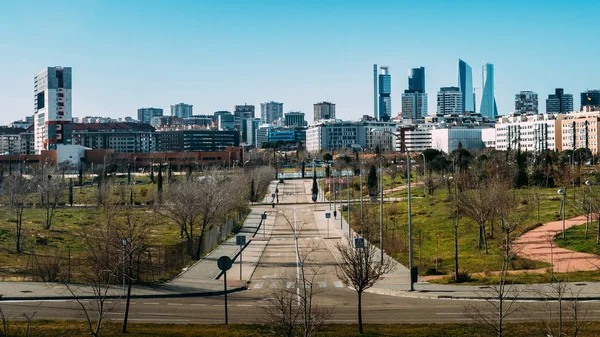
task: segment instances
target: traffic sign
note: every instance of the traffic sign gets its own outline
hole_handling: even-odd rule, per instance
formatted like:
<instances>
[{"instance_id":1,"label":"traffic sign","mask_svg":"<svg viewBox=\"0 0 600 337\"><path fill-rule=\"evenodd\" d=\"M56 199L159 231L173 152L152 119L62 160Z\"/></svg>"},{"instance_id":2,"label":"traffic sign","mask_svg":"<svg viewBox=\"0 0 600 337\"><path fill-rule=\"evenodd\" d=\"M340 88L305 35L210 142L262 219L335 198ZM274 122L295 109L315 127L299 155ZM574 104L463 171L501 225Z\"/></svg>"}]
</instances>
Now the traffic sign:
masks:
<instances>
[{"instance_id":1,"label":"traffic sign","mask_svg":"<svg viewBox=\"0 0 600 337\"><path fill-rule=\"evenodd\" d=\"M264 214L261 214L261 218L262 220L266 220L267 218L267 217L266 213L262 213Z\"/></svg>"},{"instance_id":2,"label":"traffic sign","mask_svg":"<svg viewBox=\"0 0 600 337\"><path fill-rule=\"evenodd\" d=\"M232 266L232 261L230 257L226 256L221 256L217 261L217 265L220 270L225 272L225 271L229 270Z\"/></svg>"},{"instance_id":3,"label":"traffic sign","mask_svg":"<svg viewBox=\"0 0 600 337\"><path fill-rule=\"evenodd\" d=\"M331 218L331 213L330 212L326 212L325 214L325 218L327 219Z\"/></svg>"},{"instance_id":4,"label":"traffic sign","mask_svg":"<svg viewBox=\"0 0 600 337\"><path fill-rule=\"evenodd\" d=\"M354 248L364 248L364 238L360 237L358 238L354 238Z\"/></svg>"},{"instance_id":5,"label":"traffic sign","mask_svg":"<svg viewBox=\"0 0 600 337\"><path fill-rule=\"evenodd\" d=\"M241 246L245 245L246 243L246 236L242 235L238 235L237 237L236 235L236 245Z\"/></svg>"}]
</instances>

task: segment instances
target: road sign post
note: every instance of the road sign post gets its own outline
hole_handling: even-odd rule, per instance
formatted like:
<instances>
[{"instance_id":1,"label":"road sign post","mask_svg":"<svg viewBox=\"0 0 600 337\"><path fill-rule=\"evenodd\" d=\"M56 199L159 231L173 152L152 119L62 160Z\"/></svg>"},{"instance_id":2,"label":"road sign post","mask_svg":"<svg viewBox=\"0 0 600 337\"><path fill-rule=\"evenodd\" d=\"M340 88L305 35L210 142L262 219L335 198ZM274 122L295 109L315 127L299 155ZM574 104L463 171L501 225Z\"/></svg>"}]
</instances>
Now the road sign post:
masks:
<instances>
[{"instance_id":1,"label":"road sign post","mask_svg":"<svg viewBox=\"0 0 600 337\"><path fill-rule=\"evenodd\" d=\"M354 248L357 249L364 248L364 238L360 237L356 238L354 238Z\"/></svg>"},{"instance_id":2,"label":"road sign post","mask_svg":"<svg viewBox=\"0 0 600 337\"><path fill-rule=\"evenodd\" d=\"M228 315L227 294L227 280L226 276L227 270L231 269L232 263L232 259L227 256L223 256L218 259L217 264L218 268L223 271L224 279L224 290L225 312L225 324L228 325Z\"/></svg>"},{"instance_id":3,"label":"road sign post","mask_svg":"<svg viewBox=\"0 0 600 337\"><path fill-rule=\"evenodd\" d=\"M329 232L329 222L331 217L331 213L326 211L325 216L327 220L327 235L328 239L330 237Z\"/></svg>"},{"instance_id":4,"label":"road sign post","mask_svg":"<svg viewBox=\"0 0 600 337\"><path fill-rule=\"evenodd\" d=\"M242 235L238 235L237 237L236 235L236 244L239 246L240 250L239 256L240 256L239 264L240 268L240 280L242 280L242 259L243 247L246 243L246 236Z\"/></svg>"},{"instance_id":5,"label":"road sign post","mask_svg":"<svg viewBox=\"0 0 600 337\"><path fill-rule=\"evenodd\" d=\"M263 229L263 235L266 239L266 222L267 216L265 211L261 216Z\"/></svg>"}]
</instances>

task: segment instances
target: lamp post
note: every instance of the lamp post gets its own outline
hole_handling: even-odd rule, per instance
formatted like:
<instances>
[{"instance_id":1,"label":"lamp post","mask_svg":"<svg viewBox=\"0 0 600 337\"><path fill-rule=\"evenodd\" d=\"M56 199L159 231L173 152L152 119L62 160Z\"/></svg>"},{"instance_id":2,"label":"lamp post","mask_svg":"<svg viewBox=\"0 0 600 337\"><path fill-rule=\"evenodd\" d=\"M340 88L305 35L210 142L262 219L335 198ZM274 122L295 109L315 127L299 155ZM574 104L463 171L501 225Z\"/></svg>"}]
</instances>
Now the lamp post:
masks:
<instances>
[{"instance_id":1,"label":"lamp post","mask_svg":"<svg viewBox=\"0 0 600 337\"><path fill-rule=\"evenodd\" d=\"M562 189L558 189L557 193L562 196L561 204L560 208L562 215L562 236L564 240L565 238L565 205L566 191Z\"/></svg>"},{"instance_id":2,"label":"lamp post","mask_svg":"<svg viewBox=\"0 0 600 337\"><path fill-rule=\"evenodd\" d=\"M381 260L383 263L384 257L384 242L383 221L383 197L384 199L383 190L383 172L382 161L382 157L380 154L379 159L380 183L380 238L380 244Z\"/></svg>"},{"instance_id":3,"label":"lamp post","mask_svg":"<svg viewBox=\"0 0 600 337\"><path fill-rule=\"evenodd\" d=\"M137 156L134 156L133 159L133 171L135 175L136 169Z\"/></svg>"},{"instance_id":4,"label":"lamp post","mask_svg":"<svg viewBox=\"0 0 600 337\"><path fill-rule=\"evenodd\" d=\"M426 167L426 158L424 154L425 153L421 153L421 155L423 158L423 175L424 193L424 197L427 197L426 186L426 178L427 174Z\"/></svg>"},{"instance_id":5,"label":"lamp post","mask_svg":"<svg viewBox=\"0 0 600 337\"><path fill-rule=\"evenodd\" d=\"M363 210L363 198L362 179L362 172L363 172L362 168L362 164L361 162L359 178L360 180L360 214L361 218L360 222L361 226L361 236L365 235L364 234L363 225L364 221Z\"/></svg>"},{"instance_id":6,"label":"lamp post","mask_svg":"<svg viewBox=\"0 0 600 337\"><path fill-rule=\"evenodd\" d=\"M592 220L592 183L589 181L585 181L585 184L589 186L589 218L588 222L591 222ZM587 237L587 228L586 230L586 239Z\"/></svg>"}]
</instances>

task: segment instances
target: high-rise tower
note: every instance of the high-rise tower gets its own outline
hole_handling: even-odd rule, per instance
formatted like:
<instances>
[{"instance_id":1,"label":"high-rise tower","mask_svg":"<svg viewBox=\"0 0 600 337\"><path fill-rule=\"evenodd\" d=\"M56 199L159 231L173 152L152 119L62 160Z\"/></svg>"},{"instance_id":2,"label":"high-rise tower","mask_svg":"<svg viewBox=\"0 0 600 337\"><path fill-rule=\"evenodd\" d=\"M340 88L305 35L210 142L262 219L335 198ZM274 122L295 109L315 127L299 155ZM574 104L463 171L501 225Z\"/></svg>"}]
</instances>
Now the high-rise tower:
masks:
<instances>
[{"instance_id":1,"label":"high-rise tower","mask_svg":"<svg viewBox=\"0 0 600 337\"><path fill-rule=\"evenodd\" d=\"M480 110L481 115L490 119L495 119L498 114L497 107L494 94L494 68L493 64L487 63L482 68L482 75L483 91Z\"/></svg>"},{"instance_id":2,"label":"high-rise tower","mask_svg":"<svg viewBox=\"0 0 600 337\"><path fill-rule=\"evenodd\" d=\"M378 119L379 112L378 105L378 68L377 64L373 64L373 77L374 97L374 105L373 118Z\"/></svg>"},{"instance_id":3,"label":"high-rise tower","mask_svg":"<svg viewBox=\"0 0 600 337\"><path fill-rule=\"evenodd\" d=\"M69 67L48 67L38 74L34 79L34 123L35 141L34 145L36 153L40 153L43 150L56 150L59 144L63 144L68 145L72 144L72 69Z\"/></svg>"},{"instance_id":4,"label":"high-rise tower","mask_svg":"<svg viewBox=\"0 0 600 337\"><path fill-rule=\"evenodd\" d=\"M378 88L379 90L379 109L377 119L380 121L388 122L391 117L392 113L391 100L391 76L389 73L389 68L386 66L381 66L380 68L381 72L378 76L379 84Z\"/></svg>"},{"instance_id":5,"label":"high-rise tower","mask_svg":"<svg viewBox=\"0 0 600 337\"><path fill-rule=\"evenodd\" d=\"M554 94L549 94L546 100L546 113L565 113L574 111L573 108L573 94L564 94L564 89L560 88L556 88Z\"/></svg>"},{"instance_id":6,"label":"high-rise tower","mask_svg":"<svg viewBox=\"0 0 600 337\"><path fill-rule=\"evenodd\" d=\"M472 68L463 60L459 59L458 66L458 86L462 94L462 112L476 112L475 107L475 100L473 88L472 75Z\"/></svg>"},{"instance_id":7,"label":"high-rise tower","mask_svg":"<svg viewBox=\"0 0 600 337\"><path fill-rule=\"evenodd\" d=\"M408 76L408 90L414 92L425 93L425 70L424 66L419 68L413 68L409 69Z\"/></svg>"}]
</instances>

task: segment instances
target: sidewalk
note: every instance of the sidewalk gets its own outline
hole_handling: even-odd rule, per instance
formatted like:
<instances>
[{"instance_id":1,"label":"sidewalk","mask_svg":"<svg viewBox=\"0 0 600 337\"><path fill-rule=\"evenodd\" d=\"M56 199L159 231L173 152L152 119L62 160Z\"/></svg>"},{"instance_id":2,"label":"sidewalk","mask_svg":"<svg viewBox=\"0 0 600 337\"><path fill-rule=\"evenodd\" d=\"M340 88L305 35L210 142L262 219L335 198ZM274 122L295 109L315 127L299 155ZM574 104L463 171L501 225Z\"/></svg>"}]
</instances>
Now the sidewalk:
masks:
<instances>
[{"instance_id":1,"label":"sidewalk","mask_svg":"<svg viewBox=\"0 0 600 337\"><path fill-rule=\"evenodd\" d=\"M461 299L465 300L495 298L493 287L487 286L447 285L432 284L422 281L414 284L415 291L410 291L410 273L407 267L394 260L395 269L365 292L395 296L432 299ZM340 242L348 237L349 231L348 225L345 219L329 219L329 227L324 214L329 211L329 207L321 206L314 213L315 222L328 247L338 263L340 262L339 253L336 247L336 243ZM507 298L515 297L521 300L546 300L546 297L557 297L556 291L548 284L515 284L506 296ZM600 300L600 282L573 282L567 284L567 289L562 299L567 300L576 298L582 301ZM357 237L356 233L352 231L350 236ZM381 253L377 247L377 257Z\"/></svg>"},{"instance_id":2,"label":"sidewalk","mask_svg":"<svg viewBox=\"0 0 600 337\"><path fill-rule=\"evenodd\" d=\"M238 256L239 248L236 244L235 235L226 241L174 279L166 283L158 285L133 285L132 290L132 298L159 298L182 297L211 296L223 294L223 281L216 278L221 274L216 262L219 257L226 255L234 260L234 264L228 274L228 292L235 292L246 289L246 280L250 279L266 245L267 241L264 237L263 232L269 237L275 222L275 213L268 208L254 207L246 219L241 230L237 235L246 235L247 244L243 252L242 277L240 282ZM17 300L69 300L74 298L70 291L63 283L16 282L0 282L0 301ZM73 284L70 289L81 299L89 299L95 297L89 286ZM119 298L124 296L123 286L118 285L110 287L108 298ZM267 214L266 227L260 229L261 215L266 210Z\"/></svg>"}]
</instances>

